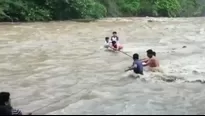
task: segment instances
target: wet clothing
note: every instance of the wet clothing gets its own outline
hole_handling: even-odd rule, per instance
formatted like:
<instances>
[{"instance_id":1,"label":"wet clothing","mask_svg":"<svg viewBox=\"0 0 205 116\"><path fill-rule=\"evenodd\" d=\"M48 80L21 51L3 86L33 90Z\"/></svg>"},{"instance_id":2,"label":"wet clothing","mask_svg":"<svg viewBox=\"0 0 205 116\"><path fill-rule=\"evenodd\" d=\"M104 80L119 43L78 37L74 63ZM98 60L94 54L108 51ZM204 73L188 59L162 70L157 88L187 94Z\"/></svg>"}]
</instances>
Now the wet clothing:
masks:
<instances>
[{"instance_id":1,"label":"wet clothing","mask_svg":"<svg viewBox=\"0 0 205 116\"><path fill-rule=\"evenodd\" d=\"M117 44L114 44L114 46L112 43L112 47L116 49L117 49L118 45L117 47Z\"/></svg>"},{"instance_id":2,"label":"wet clothing","mask_svg":"<svg viewBox=\"0 0 205 116\"><path fill-rule=\"evenodd\" d=\"M123 49L123 46L119 44L115 44L113 45L112 43L112 48L119 51Z\"/></svg>"},{"instance_id":3,"label":"wet clothing","mask_svg":"<svg viewBox=\"0 0 205 116\"><path fill-rule=\"evenodd\" d=\"M133 63L133 69L134 73L143 75L143 66L142 61L138 60L135 60Z\"/></svg>"},{"instance_id":4,"label":"wet clothing","mask_svg":"<svg viewBox=\"0 0 205 116\"><path fill-rule=\"evenodd\" d=\"M105 48L109 48L110 46L110 42L105 41L104 46Z\"/></svg>"},{"instance_id":5,"label":"wet clothing","mask_svg":"<svg viewBox=\"0 0 205 116\"><path fill-rule=\"evenodd\" d=\"M111 42L112 41L118 42L119 41L119 37L117 36L112 36L111 38Z\"/></svg>"},{"instance_id":6,"label":"wet clothing","mask_svg":"<svg viewBox=\"0 0 205 116\"><path fill-rule=\"evenodd\" d=\"M112 43L113 48L120 50L124 48L122 47L124 46L120 45L119 41L119 37L117 36L112 36L111 38L111 42L116 42L116 44L114 46Z\"/></svg>"}]
</instances>

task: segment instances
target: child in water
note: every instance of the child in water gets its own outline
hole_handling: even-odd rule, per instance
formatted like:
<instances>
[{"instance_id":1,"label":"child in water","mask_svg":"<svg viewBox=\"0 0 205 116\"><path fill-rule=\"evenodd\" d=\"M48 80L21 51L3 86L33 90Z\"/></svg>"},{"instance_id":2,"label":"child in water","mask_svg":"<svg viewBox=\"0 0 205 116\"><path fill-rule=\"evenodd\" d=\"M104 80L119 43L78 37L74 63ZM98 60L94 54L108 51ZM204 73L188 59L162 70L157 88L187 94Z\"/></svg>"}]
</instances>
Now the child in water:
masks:
<instances>
[{"instance_id":1,"label":"child in water","mask_svg":"<svg viewBox=\"0 0 205 116\"><path fill-rule=\"evenodd\" d=\"M111 38L112 43L112 47L116 50L120 50L119 51L124 48L123 47L119 42L119 38L117 34L118 33L114 31L112 34L113 34Z\"/></svg>"},{"instance_id":2,"label":"child in water","mask_svg":"<svg viewBox=\"0 0 205 116\"><path fill-rule=\"evenodd\" d=\"M117 32L113 32L112 34L114 35L111 37L111 41L114 41L119 42L119 38L117 34Z\"/></svg>"},{"instance_id":3,"label":"child in water","mask_svg":"<svg viewBox=\"0 0 205 116\"><path fill-rule=\"evenodd\" d=\"M117 50L115 51L119 51L123 49L123 47L119 45L118 45L116 41L112 41L112 49Z\"/></svg>"},{"instance_id":4,"label":"child in water","mask_svg":"<svg viewBox=\"0 0 205 116\"><path fill-rule=\"evenodd\" d=\"M108 48L107 49L111 46L110 45L109 37L105 37L105 38L104 48Z\"/></svg>"}]
</instances>

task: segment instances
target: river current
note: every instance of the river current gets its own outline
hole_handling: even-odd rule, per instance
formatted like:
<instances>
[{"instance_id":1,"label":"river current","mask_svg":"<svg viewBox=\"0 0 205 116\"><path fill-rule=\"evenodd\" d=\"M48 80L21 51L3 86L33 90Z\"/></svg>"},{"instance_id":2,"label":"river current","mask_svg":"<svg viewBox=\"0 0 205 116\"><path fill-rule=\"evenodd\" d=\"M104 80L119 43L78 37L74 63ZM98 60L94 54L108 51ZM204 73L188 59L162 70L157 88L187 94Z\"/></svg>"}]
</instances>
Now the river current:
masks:
<instances>
[{"instance_id":1,"label":"river current","mask_svg":"<svg viewBox=\"0 0 205 116\"><path fill-rule=\"evenodd\" d=\"M114 115L131 114L170 114L174 115L197 114L205 114L205 93L204 88L205 70L205 29L205 22L204 18L110 18L88 23L73 22L69 21L42 23L38 22L34 23L0 23L0 91L11 91L12 103L14 107L25 112L33 112L33 114L74 114L72 115L81 114L85 115L90 114L116 114ZM120 38L120 42L124 45L124 52L130 55L134 53L139 53L141 58L146 57L146 50L151 49L155 50L164 73L151 72L145 71L145 75L139 79L129 78L124 71L132 62L131 58L124 54L105 51L102 47L104 43L104 38L111 35L113 31L117 31ZM168 78L176 78L173 82L163 81Z\"/></svg>"}]
</instances>

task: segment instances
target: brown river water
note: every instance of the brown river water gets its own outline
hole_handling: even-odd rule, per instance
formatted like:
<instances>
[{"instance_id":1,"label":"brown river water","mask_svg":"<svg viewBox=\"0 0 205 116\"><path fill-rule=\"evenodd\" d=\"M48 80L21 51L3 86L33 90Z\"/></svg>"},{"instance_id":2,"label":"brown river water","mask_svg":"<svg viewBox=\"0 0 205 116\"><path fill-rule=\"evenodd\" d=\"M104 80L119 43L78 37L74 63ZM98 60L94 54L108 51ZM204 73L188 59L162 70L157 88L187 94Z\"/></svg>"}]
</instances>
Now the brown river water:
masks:
<instances>
[{"instance_id":1,"label":"brown river water","mask_svg":"<svg viewBox=\"0 0 205 116\"><path fill-rule=\"evenodd\" d=\"M95 22L85 23L66 21L62 22L36 23L26 23L10 24L0 23L0 91L11 91L12 103L14 107L25 112L31 112L34 114L81 114L85 115L90 114L115 114L113 115L132 114L170 114L174 115L179 114L183 115L188 114L205 114L205 92L203 83L205 74L205 32L205 18L111 18L99 20ZM129 78L124 71L132 62L132 59L124 54L105 51L102 47L104 43L104 36L111 36L112 31L117 31L121 42L124 46L124 52L130 55L134 53L139 53L141 58L145 58L147 49L152 49L156 51L162 69L165 73L156 73L145 71L145 75L138 79ZM163 78L175 78L175 82L168 82L163 80ZM148 22L149 19L155 20L152 22Z\"/></svg>"}]
</instances>

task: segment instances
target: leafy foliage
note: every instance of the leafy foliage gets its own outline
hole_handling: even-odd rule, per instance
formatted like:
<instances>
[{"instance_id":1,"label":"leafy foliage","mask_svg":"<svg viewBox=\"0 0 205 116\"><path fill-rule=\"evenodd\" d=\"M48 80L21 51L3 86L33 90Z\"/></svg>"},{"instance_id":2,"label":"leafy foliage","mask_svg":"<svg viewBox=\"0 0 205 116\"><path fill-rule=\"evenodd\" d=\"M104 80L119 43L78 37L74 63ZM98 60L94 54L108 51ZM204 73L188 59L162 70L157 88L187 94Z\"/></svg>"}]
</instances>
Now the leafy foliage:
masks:
<instances>
[{"instance_id":1,"label":"leafy foliage","mask_svg":"<svg viewBox=\"0 0 205 116\"><path fill-rule=\"evenodd\" d=\"M93 18L97 19L109 16L113 17L122 16L157 16L174 17L183 16L187 17L194 16L203 16L205 12L205 0L0 0L0 21L42 21L57 20L80 19L88 19Z\"/></svg>"},{"instance_id":2,"label":"leafy foliage","mask_svg":"<svg viewBox=\"0 0 205 116\"><path fill-rule=\"evenodd\" d=\"M181 9L181 7L178 0L157 0L154 2L155 8L156 6L157 13L159 16L174 17L178 16Z\"/></svg>"},{"instance_id":3,"label":"leafy foliage","mask_svg":"<svg viewBox=\"0 0 205 116\"><path fill-rule=\"evenodd\" d=\"M120 9L124 16L137 16L138 14L139 9L140 5L140 0L122 0L118 2L118 3L120 7Z\"/></svg>"}]
</instances>

